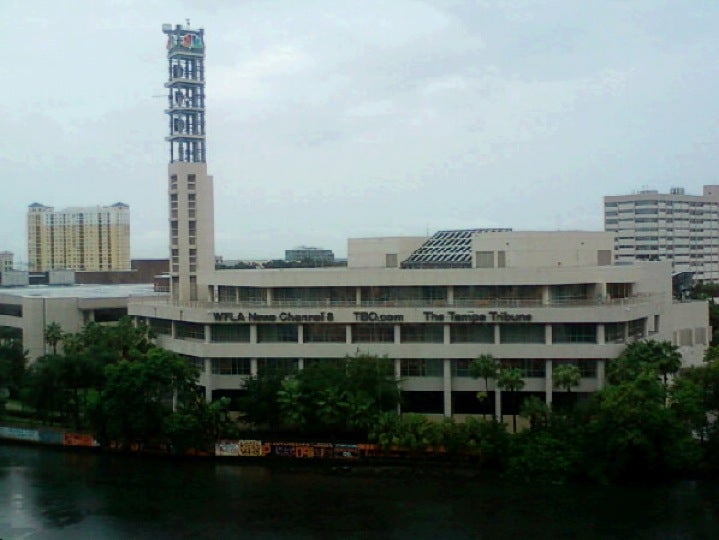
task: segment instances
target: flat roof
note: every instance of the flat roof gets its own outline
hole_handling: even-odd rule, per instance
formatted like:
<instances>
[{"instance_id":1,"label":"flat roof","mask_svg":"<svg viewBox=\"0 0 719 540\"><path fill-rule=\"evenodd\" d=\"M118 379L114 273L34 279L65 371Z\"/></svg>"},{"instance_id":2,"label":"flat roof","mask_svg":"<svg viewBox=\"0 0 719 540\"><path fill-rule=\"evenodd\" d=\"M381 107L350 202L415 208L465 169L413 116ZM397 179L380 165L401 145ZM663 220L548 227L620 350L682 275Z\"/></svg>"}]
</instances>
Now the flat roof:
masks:
<instances>
[{"instance_id":1,"label":"flat roof","mask_svg":"<svg viewBox=\"0 0 719 540\"><path fill-rule=\"evenodd\" d=\"M168 294L155 292L153 284L111 284L109 285L33 285L18 287L6 287L0 288L0 295L6 295L22 297L75 298L111 298L137 296L164 296Z\"/></svg>"}]
</instances>

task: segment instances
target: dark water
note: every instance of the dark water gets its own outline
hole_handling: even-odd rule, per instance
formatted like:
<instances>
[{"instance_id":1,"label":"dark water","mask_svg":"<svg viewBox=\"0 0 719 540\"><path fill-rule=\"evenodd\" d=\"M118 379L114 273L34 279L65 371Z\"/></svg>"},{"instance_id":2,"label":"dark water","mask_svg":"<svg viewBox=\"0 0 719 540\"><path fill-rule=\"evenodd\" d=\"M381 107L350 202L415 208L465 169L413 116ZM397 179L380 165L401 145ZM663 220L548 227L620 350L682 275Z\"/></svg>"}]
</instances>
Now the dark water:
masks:
<instances>
[{"instance_id":1,"label":"dark water","mask_svg":"<svg viewBox=\"0 0 719 540\"><path fill-rule=\"evenodd\" d=\"M225 462L165 461L157 459L65 452L53 449L0 445L0 539L233 539L375 538L382 539L610 538L719 539L719 485L714 482L681 482L659 487L578 487L512 484L430 473L398 474L394 471L371 475L355 468L347 474L333 474L329 469L283 469L236 465Z\"/></svg>"}]
</instances>

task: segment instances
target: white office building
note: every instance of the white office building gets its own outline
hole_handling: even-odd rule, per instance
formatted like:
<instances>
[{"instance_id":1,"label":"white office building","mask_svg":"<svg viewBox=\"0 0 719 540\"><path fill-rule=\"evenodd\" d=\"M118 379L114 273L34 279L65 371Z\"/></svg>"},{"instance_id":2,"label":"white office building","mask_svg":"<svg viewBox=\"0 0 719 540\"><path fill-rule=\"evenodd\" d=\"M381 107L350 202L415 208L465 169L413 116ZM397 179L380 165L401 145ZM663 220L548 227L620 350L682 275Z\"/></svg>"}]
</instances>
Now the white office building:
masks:
<instances>
[{"instance_id":1,"label":"white office building","mask_svg":"<svg viewBox=\"0 0 719 540\"><path fill-rule=\"evenodd\" d=\"M568 361L579 366L582 376L578 393L591 393L603 385L606 366L633 340L649 338L677 343L686 364L700 363L709 338L707 305L699 302L678 303L672 297L670 261L635 261L631 264L614 264L614 234L602 232L516 232L506 229L443 230L432 236L352 239L348 242L348 267L240 270L214 268L212 180L207 174L204 150L204 44L202 31L167 25L163 30L168 35L170 142L168 185L170 212L171 293L168 298L131 299L127 310L135 319L147 322L157 334L159 345L183 355L199 368L207 398L242 395L244 382L265 367L300 369L309 364L364 353L389 357L402 392L403 410L448 417L491 413L497 405L507 415L511 406L490 380L489 399L480 402L475 396L485 383L468 377L468 364L479 355L491 354L504 365L520 368L525 378L524 393L533 393L551 403L556 394L552 374L555 367Z\"/></svg>"}]
</instances>

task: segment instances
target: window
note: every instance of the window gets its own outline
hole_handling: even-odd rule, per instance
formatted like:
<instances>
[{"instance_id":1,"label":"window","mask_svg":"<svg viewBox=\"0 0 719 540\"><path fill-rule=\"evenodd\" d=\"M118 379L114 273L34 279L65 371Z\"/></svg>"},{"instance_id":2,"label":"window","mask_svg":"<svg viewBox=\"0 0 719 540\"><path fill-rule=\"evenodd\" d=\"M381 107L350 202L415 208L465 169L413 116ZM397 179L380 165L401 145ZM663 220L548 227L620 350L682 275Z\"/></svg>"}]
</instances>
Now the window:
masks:
<instances>
[{"instance_id":1,"label":"window","mask_svg":"<svg viewBox=\"0 0 719 540\"><path fill-rule=\"evenodd\" d=\"M402 359L400 362L400 375L403 377L443 377L443 367L441 359Z\"/></svg>"},{"instance_id":2,"label":"window","mask_svg":"<svg viewBox=\"0 0 719 540\"><path fill-rule=\"evenodd\" d=\"M211 325L211 342L238 342L249 343L250 339L250 325Z\"/></svg>"},{"instance_id":3,"label":"window","mask_svg":"<svg viewBox=\"0 0 719 540\"><path fill-rule=\"evenodd\" d=\"M394 326L390 324L356 324L352 326L352 343L394 343Z\"/></svg>"},{"instance_id":4,"label":"window","mask_svg":"<svg viewBox=\"0 0 719 540\"><path fill-rule=\"evenodd\" d=\"M546 363L544 359L502 359L500 361L502 368L509 368L518 369L521 373L522 377L527 378L541 378L545 377L545 371Z\"/></svg>"},{"instance_id":5,"label":"window","mask_svg":"<svg viewBox=\"0 0 719 540\"><path fill-rule=\"evenodd\" d=\"M542 324L533 324L504 324L500 325L500 343L545 343L545 326Z\"/></svg>"},{"instance_id":6,"label":"window","mask_svg":"<svg viewBox=\"0 0 719 540\"><path fill-rule=\"evenodd\" d=\"M247 358L211 358L212 368L212 373L220 375L251 375L251 361Z\"/></svg>"},{"instance_id":7,"label":"window","mask_svg":"<svg viewBox=\"0 0 719 540\"><path fill-rule=\"evenodd\" d=\"M590 323L558 323L552 325L552 343L556 344L577 343L597 343L597 339L596 324Z\"/></svg>"},{"instance_id":8,"label":"window","mask_svg":"<svg viewBox=\"0 0 719 540\"><path fill-rule=\"evenodd\" d=\"M194 323L177 321L175 324L175 337L178 339L201 340L205 340L205 328L203 324Z\"/></svg>"},{"instance_id":9,"label":"window","mask_svg":"<svg viewBox=\"0 0 719 540\"><path fill-rule=\"evenodd\" d=\"M604 323L605 337L605 343L624 343L625 341L626 323L622 322L618 322L614 323Z\"/></svg>"},{"instance_id":10,"label":"window","mask_svg":"<svg viewBox=\"0 0 719 540\"><path fill-rule=\"evenodd\" d=\"M476 268L494 268L494 251L476 251Z\"/></svg>"},{"instance_id":11,"label":"window","mask_svg":"<svg viewBox=\"0 0 719 540\"><path fill-rule=\"evenodd\" d=\"M22 317L23 315L22 305L8 304L0 304L0 315L3 315L15 317Z\"/></svg>"},{"instance_id":12,"label":"window","mask_svg":"<svg viewBox=\"0 0 719 540\"><path fill-rule=\"evenodd\" d=\"M150 328L155 334L160 335L172 335L172 320L156 319L152 318L147 320Z\"/></svg>"},{"instance_id":13,"label":"window","mask_svg":"<svg viewBox=\"0 0 719 540\"><path fill-rule=\"evenodd\" d=\"M437 324L407 324L400 327L401 335L401 343L443 343L444 339L444 330L443 325Z\"/></svg>"},{"instance_id":14,"label":"window","mask_svg":"<svg viewBox=\"0 0 719 540\"><path fill-rule=\"evenodd\" d=\"M597 360L593 359L576 359L574 360L553 360L553 369L555 369L559 366L565 364L570 364L575 365L579 368L581 378L597 378Z\"/></svg>"},{"instance_id":15,"label":"window","mask_svg":"<svg viewBox=\"0 0 719 540\"><path fill-rule=\"evenodd\" d=\"M450 343L494 343L494 325L490 324L452 324L450 327Z\"/></svg>"},{"instance_id":16,"label":"window","mask_svg":"<svg viewBox=\"0 0 719 540\"><path fill-rule=\"evenodd\" d=\"M257 325L257 343L298 343L298 325L270 324L263 324L261 325Z\"/></svg>"},{"instance_id":17,"label":"window","mask_svg":"<svg viewBox=\"0 0 719 540\"><path fill-rule=\"evenodd\" d=\"M642 318L634 320L628 322L628 332L629 336L635 339L640 339L646 336L646 318Z\"/></svg>"},{"instance_id":18,"label":"window","mask_svg":"<svg viewBox=\"0 0 719 540\"><path fill-rule=\"evenodd\" d=\"M258 358L257 363L259 372L268 371L279 371L287 373L296 372L298 369L298 360L295 358Z\"/></svg>"},{"instance_id":19,"label":"window","mask_svg":"<svg viewBox=\"0 0 719 540\"><path fill-rule=\"evenodd\" d=\"M307 324L303 328L303 341L306 343L346 343L346 329L345 325Z\"/></svg>"},{"instance_id":20,"label":"window","mask_svg":"<svg viewBox=\"0 0 719 540\"><path fill-rule=\"evenodd\" d=\"M473 360L469 359L454 359L451 361L452 377L470 377L469 368L470 365Z\"/></svg>"},{"instance_id":21,"label":"window","mask_svg":"<svg viewBox=\"0 0 719 540\"><path fill-rule=\"evenodd\" d=\"M237 296L237 288L229 286L224 286L220 285L218 288L218 302L230 302L235 303Z\"/></svg>"}]
</instances>

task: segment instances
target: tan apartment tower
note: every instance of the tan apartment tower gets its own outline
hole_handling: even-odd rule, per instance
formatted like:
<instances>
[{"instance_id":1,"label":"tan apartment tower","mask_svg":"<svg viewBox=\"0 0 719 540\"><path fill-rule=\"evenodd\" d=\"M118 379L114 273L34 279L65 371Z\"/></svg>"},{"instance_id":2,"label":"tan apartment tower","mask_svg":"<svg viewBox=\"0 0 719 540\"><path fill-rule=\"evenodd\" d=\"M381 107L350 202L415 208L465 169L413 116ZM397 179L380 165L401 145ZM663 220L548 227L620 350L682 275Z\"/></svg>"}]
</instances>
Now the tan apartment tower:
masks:
<instances>
[{"instance_id":1,"label":"tan apartment tower","mask_svg":"<svg viewBox=\"0 0 719 540\"><path fill-rule=\"evenodd\" d=\"M164 86L168 89L168 107L165 111L169 120L167 140L169 144L168 190L169 202L171 295L175 301L207 300L210 275L214 270L214 213L212 177L207 175L205 121L205 46L203 29L191 29L186 26L164 24L162 29L167 38L168 79Z\"/></svg>"},{"instance_id":2,"label":"tan apartment tower","mask_svg":"<svg viewBox=\"0 0 719 540\"><path fill-rule=\"evenodd\" d=\"M29 272L41 272L59 269L85 271L130 270L130 214L129 205L119 202L109 206L83 207L74 207L58 210L35 202L29 206L27 218L28 250Z\"/></svg>"}]
</instances>

